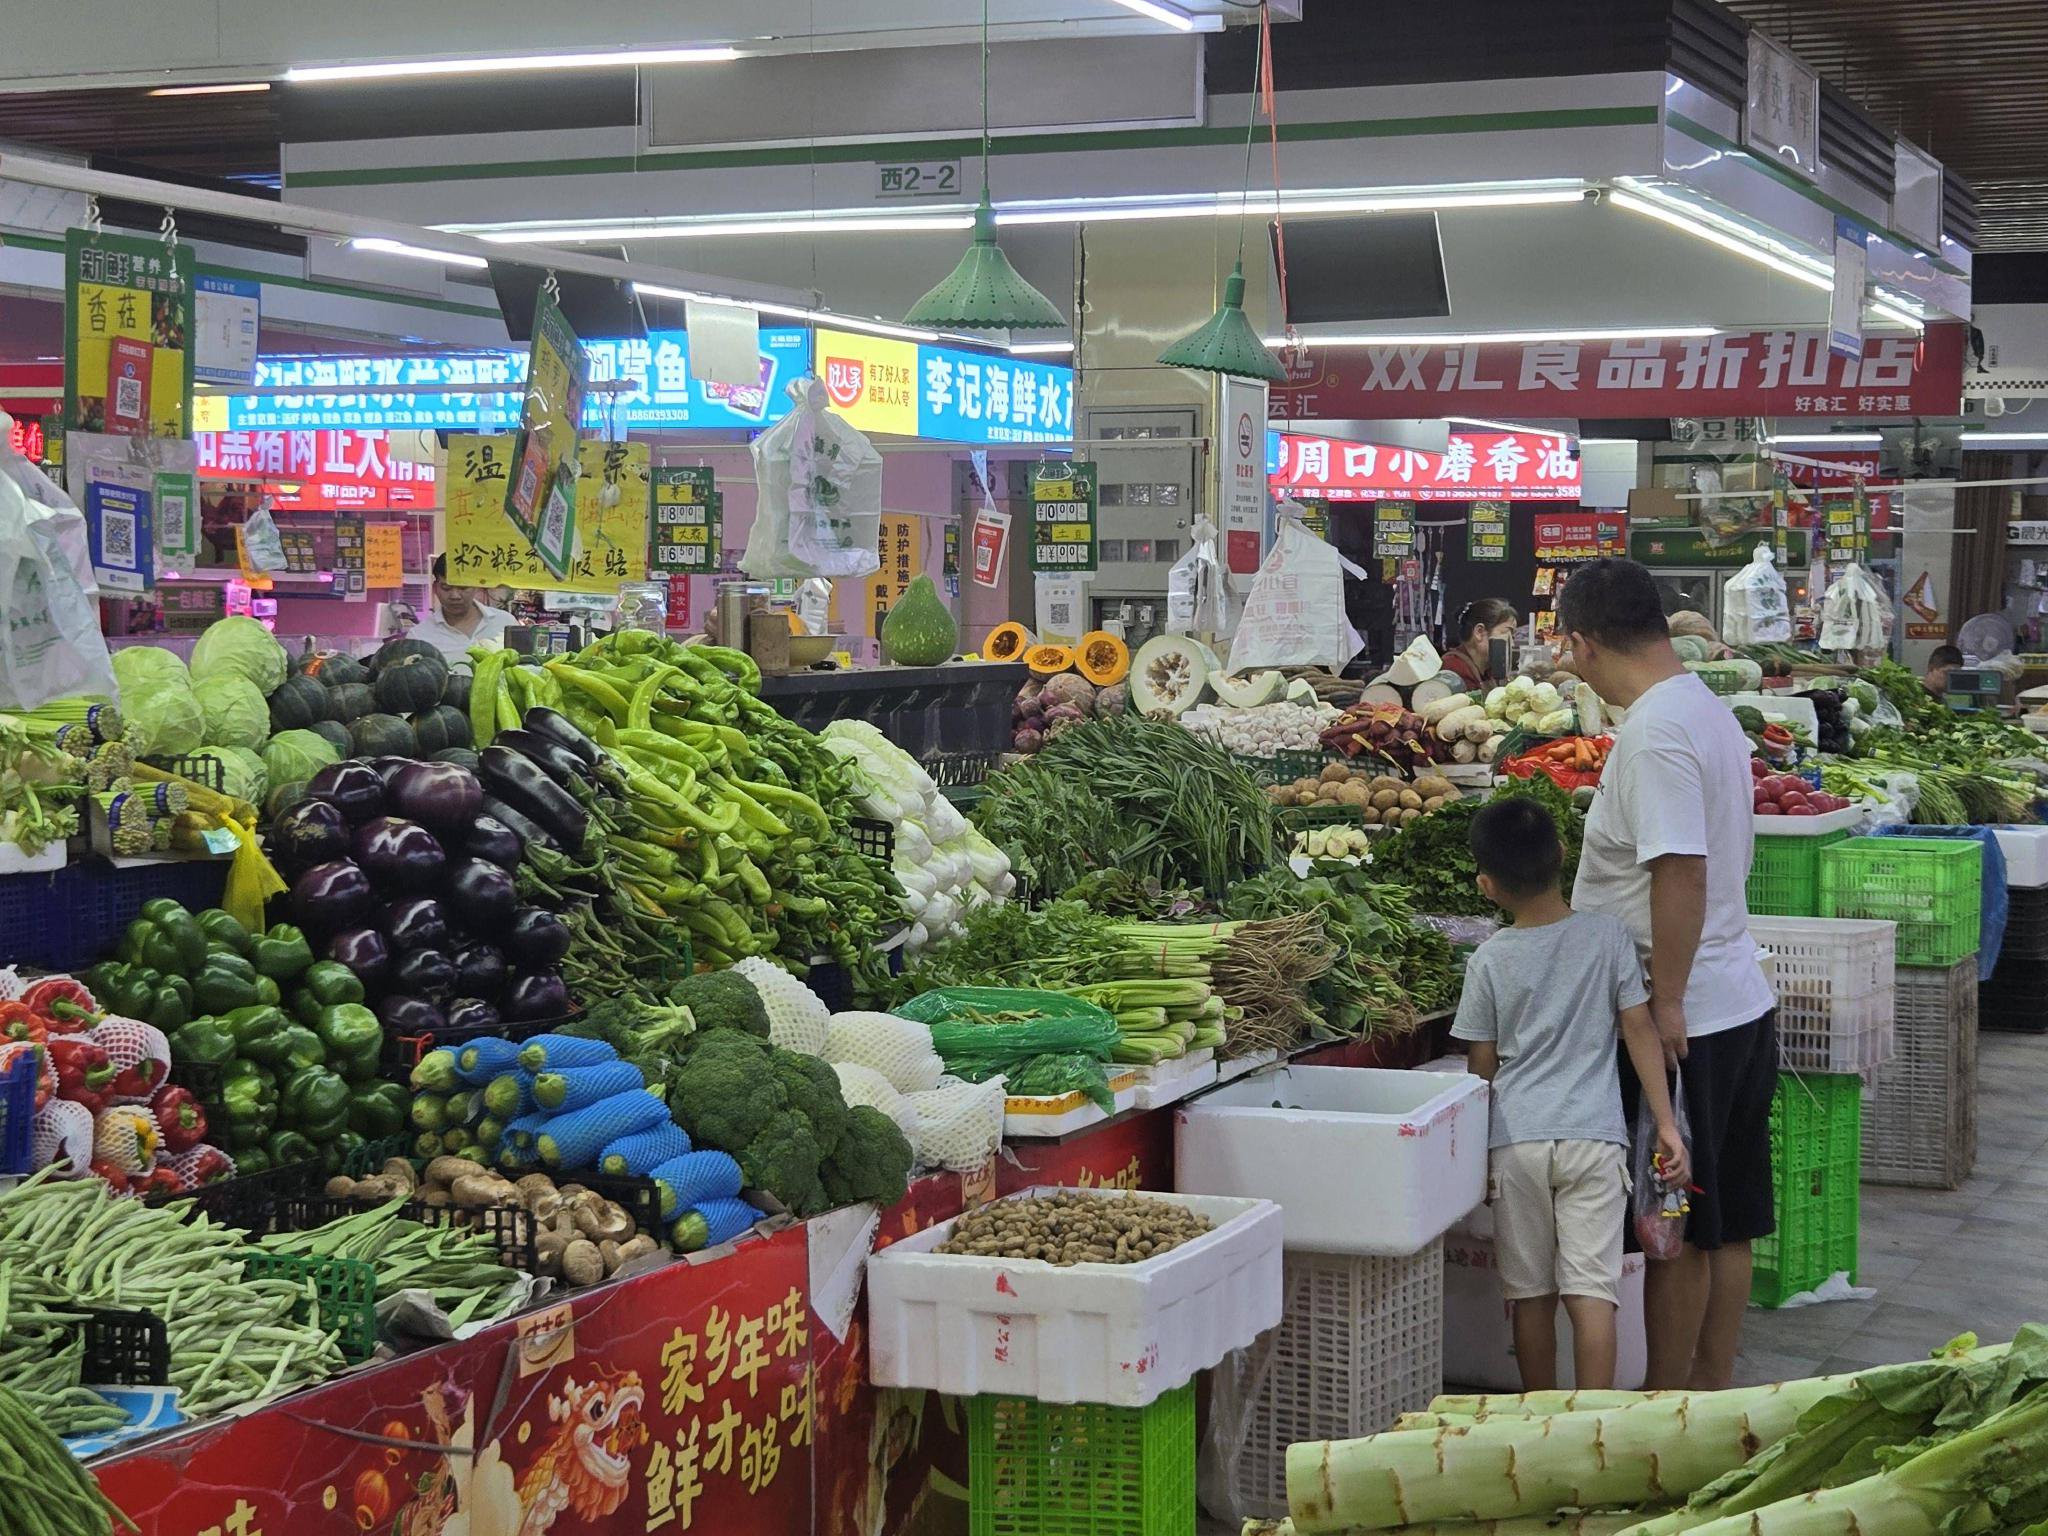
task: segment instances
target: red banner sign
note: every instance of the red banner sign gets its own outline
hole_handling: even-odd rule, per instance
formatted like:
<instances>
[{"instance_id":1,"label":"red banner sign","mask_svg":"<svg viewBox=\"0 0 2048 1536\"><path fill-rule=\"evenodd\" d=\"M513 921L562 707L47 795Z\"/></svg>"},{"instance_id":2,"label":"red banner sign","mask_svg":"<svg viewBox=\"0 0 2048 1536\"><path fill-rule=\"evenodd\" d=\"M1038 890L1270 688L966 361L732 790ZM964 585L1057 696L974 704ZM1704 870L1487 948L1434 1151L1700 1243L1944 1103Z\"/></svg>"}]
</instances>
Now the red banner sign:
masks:
<instances>
[{"instance_id":1,"label":"red banner sign","mask_svg":"<svg viewBox=\"0 0 2048 1536\"><path fill-rule=\"evenodd\" d=\"M1343 502L1391 499L1426 501L1489 499L1578 501L1581 490L1580 462L1568 437L1526 432L1452 432L1443 453L1281 432L1268 479L1275 493Z\"/></svg>"},{"instance_id":2,"label":"red banner sign","mask_svg":"<svg viewBox=\"0 0 2048 1536\"><path fill-rule=\"evenodd\" d=\"M1453 416L1598 418L1724 416L1896 418L1955 415L1960 409L1965 327L1947 323L1930 326L1923 336L1868 338L1860 358L1832 356L1825 331L1778 330L1684 338L1613 341L1309 348L1303 361L1288 363L1290 383L1273 387L1272 414L1278 420L1362 420Z\"/></svg>"},{"instance_id":3,"label":"red banner sign","mask_svg":"<svg viewBox=\"0 0 2048 1536\"><path fill-rule=\"evenodd\" d=\"M1570 513L1538 513L1534 523L1535 559L1540 563L1582 561L1626 554L1628 522L1626 514L1619 512L1574 512Z\"/></svg>"},{"instance_id":4,"label":"red banner sign","mask_svg":"<svg viewBox=\"0 0 2048 1536\"><path fill-rule=\"evenodd\" d=\"M264 481L277 508L288 510L375 510L429 507L438 501L436 466L393 456L387 433L377 429L238 431L196 434L199 475L202 479Z\"/></svg>"}]
</instances>

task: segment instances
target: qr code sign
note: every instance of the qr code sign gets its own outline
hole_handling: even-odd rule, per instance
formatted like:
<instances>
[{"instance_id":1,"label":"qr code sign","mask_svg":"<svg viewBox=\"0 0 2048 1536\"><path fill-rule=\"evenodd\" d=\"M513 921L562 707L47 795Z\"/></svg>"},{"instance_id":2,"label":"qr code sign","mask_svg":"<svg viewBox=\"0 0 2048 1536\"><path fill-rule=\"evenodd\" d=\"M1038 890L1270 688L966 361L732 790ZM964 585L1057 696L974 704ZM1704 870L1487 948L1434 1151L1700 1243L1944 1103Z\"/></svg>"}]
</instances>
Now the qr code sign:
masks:
<instances>
[{"instance_id":1,"label":"qr code sign","mask_svg":"<svg viewBox=\"0 0 2048 1536\"><path fill-rule=\"evenodd\" d=\"M544 508L538 537L535 542L539 548L549 550L564 550L568 537L567 527L570 505L566 496L558 492L549 496Z\"/></svg>"},{"instance_id":2,"label":"qr code sign","mask_svg":"<svg viewBox=\"0 0 2048 1536\"><path fill-rule=\"evenodd\" d=\"M114 416L124 419L139 419L143 413L142 381L132 374L124 374L115 380Z\"/></svg>"},{"instance_id":3,"label":"qr code sign","mask_svg":"<svg viewBox=\"0 0 2048 1536\"><path fill-rule=\"evenodd\" d=\"M1073 621L1073 604L1066 600L1055 600L1048 604L1050 623L1048 627L1062 631L1069 629Z\"/></svg>"},{"instance_id":4,"label":"qr code sign","mask_svg":"<svg viewBox=\"0 0 2048 1536\"><path fill-rule=\"evenodd\" d=\"M135 564L136 518L131 514L108 511L102 517L102 549L108 563L132 568Z\"/></svg>"}]
</instances>

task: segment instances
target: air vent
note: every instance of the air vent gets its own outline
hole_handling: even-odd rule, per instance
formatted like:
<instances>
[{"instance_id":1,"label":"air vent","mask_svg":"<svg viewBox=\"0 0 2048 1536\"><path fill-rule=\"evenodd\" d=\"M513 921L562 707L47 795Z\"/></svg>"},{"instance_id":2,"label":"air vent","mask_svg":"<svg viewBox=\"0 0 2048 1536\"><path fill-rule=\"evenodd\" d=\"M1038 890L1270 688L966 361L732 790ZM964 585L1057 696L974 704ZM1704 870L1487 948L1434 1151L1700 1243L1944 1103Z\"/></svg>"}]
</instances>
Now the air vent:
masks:
<instances>
[{"instance_id":1,"label":"air vent","mask_svg":"<svg viewBox=\"0 0 2048 1536\"><path fill-rule=\"evenodd\" d=\"M1944 168L1942 195L1942 232L1967 250L1976 249L1979 227L1979 202L1974 189L1965 181Z\"/></svg>"},{"instance_id":2,"label":"air vent","mask_svg":"<svg viewBox=\"0 0 2048 1536\"><path fill-rule=\"evenodd\" d=\"M1820 88L1819 144L1822 163L1830 170L1845 176L1888 201L1893 193L1895 171L1892 135L1883 131L1848 97L1823 81Z\"/></svg>"},{"instance_id":3,"label":"air vent","mask_svg":"<svg viewBox=\"0 0 2048 1536\"><path fill-rule=\"evenodd\" d=\"M1711 0L1673 0L1670 9L1670 70L1677 76L1730 106L1740 109L1747 96L1747 26Z\"/></svg>"}]
</instances>

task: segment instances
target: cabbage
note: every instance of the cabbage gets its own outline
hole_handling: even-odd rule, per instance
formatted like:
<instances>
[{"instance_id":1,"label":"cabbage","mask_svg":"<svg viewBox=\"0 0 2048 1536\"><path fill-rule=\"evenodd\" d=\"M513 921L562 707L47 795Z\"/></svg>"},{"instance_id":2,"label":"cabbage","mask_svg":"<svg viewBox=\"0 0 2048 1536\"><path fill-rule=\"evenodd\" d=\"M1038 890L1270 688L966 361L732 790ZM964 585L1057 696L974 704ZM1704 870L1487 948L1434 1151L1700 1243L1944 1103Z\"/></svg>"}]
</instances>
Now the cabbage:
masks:
<instances>
[{"instance_id":1,"label":"cabbage","mask_svg":"<svg viewBox=\"0 0 2048 1536\"><path fill-rule=\"evenodd\" d=\"M244 615L223 618L208 627L198 640L191 657L191 675L195 683L222 673L238 675L251 683L266 697L283 682L289 670L286 650L260 622Z\"/></svg>"},{"instance_id":2,"label":"cabbage","mask_svg":"<svg viewBox=\"0 0 2048 1536\"><path fill-rule=\"evenodd\" d=\"M124 727L124 741L137 756L161 758L188 754L203 743L206 719L194 692L185 665L175 653L148 645L127 645L112 650L112 665Z\"/></svg>"},{"instance_id":3,"label":"cabbage","mask_svg":"<svg viewBox=\"0 0 2048 1536\"><path fill-rule=\"evenodd\" d=\"M260 805L268 789L268 776L262 759L253 751L237 746L206 746L190 754L194 758L218 760L222 767L221 792L230 797ZM202 774L197 775L199 782L205 782L209 776Z\"/></svg>"},{"instance_id":4,"label":"cabbage","mask_svg":"<svg viewBox=\"0 0 2048 1536\"><path fill-rule=\"evenodd\" d=\"M276 734L262 750L262 757L268 780L272 786L309 779L321 768L340 761L340 753L331 742L314 731L302 729L289 729Z\"/></svg>"},{"instance_id":5,"label":"cabbage","mask_svg":"<svg viewBox=\"0 0 2048 1536\"><path fill-rule=\"evenodd\" d=\"M204 742L208 745L260 749L269 735L269 712L265 697L253 683L236 674L221 671L194 684L193 693L204 715Z\"/></svg>"}]
</instances>

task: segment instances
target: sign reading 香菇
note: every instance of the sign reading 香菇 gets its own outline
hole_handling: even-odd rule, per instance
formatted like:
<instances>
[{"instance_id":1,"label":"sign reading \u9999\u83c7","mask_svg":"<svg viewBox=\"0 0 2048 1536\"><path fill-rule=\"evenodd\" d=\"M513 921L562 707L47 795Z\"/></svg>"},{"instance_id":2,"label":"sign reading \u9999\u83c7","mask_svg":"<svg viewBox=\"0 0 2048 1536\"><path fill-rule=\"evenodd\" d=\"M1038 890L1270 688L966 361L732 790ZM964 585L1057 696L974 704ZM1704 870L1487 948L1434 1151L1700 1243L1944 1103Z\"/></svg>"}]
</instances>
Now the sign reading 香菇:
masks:
<instances>
[{"instance_id":1,"label":"sign reading \u9999\u83c7","mask_svg":"<svg viewBox=\"0 0 2048 1536\"><path fill-rule=\"evenodd\" d=\"M1070 367L911 341L822 330L816 333L816 367L834 409L857 430L975 444L1071 441L1074 431L1073 371Z\"/></svg>"}]
</instances>

